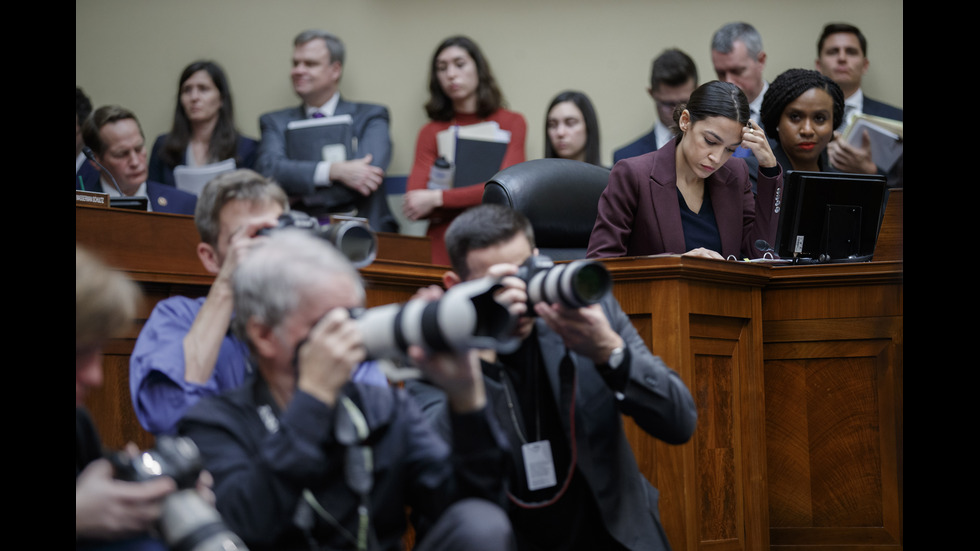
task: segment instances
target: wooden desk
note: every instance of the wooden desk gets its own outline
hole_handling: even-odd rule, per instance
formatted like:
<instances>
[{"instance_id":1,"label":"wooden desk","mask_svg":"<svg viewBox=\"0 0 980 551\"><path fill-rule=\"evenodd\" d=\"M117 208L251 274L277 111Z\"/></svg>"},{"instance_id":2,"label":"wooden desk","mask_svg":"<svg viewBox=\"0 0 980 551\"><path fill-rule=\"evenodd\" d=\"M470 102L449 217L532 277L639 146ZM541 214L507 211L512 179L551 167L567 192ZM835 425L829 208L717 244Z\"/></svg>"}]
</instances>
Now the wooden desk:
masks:
<instances>
[{"instance_id":1,"label":"wooden desk","mask_svg":"<svg viewBox=\"0 0 980 551\"><path fill-rule=\"evenodd\" d=\"M661 490L661 516L674 550L736 549L740 550L837 548L878 550L903 548L902 405L903 279L902 262L785 267L723 262L674 256L606 260L615 282L614 293L648 345L682 376L694 395L699 415L697 430L688 445L670 446L651 438L625 418L627 432L644 475Z\"/></svg>"},{"instance_id":2,"label":"wooden desk","mask_svg":"<svg viewBox=\"0 0 980 551\"><path fill-rule=\"evenodd\" d=\"M699 414L698 427L690 443L673 447L648 437L628 419L623 419L641 470L661 492L661 516L674 550L850 549L855 550L903 549L903 263L899 261L866 264L778 267L673 256L607 260L615 282L614 293L648 345L682 376L695 397ZM124 269L147 290L148 302L138 317L144 322L154 302L171 294L204 295L211 280L193 254L198 238L189 217L110 212L76 206L76 241L97 251L111 263ZM129 401L128 359L138 330L109 344L105 355L106 386L88 402L107 446L116 448L130 439L145 447L153 441L137 424ZM383 259L363 270L370 305L406 300L419 286L438 283L445 268L412 261Z\"/></svg>"},{"instance_id":3,"label":"wooden desk","mask_svg":"<svg viewBox=\"0 0 980 551\"><path fill-rule=\"evenodd\" d=\"M213 278L203 267L195 252L200 239L191 216L152 213L76 205L76 243L93 252L110 265L123 271L141 286L144 296L133 327L127 334L108 343L104 351L104 386L90 395L87 404L106 447L117 450L131 440L142 448L152 447L153 439L138 423L131 403L129 385L129 358L139 333L157 302L174 295L197 297L206 296ZM406 301L420 286L439 284L446 267L429 266L430 252L428 239L394 234L379 234L379 259L360 271L365 282L367 306Z\"/></svg>"},{"instance_id":4,"label":"wooden desk","mask_svg":"<svg viewBox=\"0 0 980 551\"><path fill-rule=\"evenodd\" d=\"M845 548L850 549L903 549L903 274L901 261L883 263L776 268L763 294L763 319L767 461L770 535L773 549Z\"/></svg>"}]
</instances>

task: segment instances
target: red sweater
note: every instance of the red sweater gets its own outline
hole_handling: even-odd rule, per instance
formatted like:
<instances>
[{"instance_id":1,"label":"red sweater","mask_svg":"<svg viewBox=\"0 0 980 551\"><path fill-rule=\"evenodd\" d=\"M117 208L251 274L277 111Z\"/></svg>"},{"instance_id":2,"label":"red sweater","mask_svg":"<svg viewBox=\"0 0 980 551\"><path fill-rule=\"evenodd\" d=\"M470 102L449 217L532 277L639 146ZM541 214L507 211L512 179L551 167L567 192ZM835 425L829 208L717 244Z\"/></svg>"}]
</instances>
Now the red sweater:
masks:
<instances>
[{"instance_id":1,"label":"red sweater","mask_svg":"<svg viewBox=\"0 0 980 551\"><path fill-rule=\"evenodd\" d=\"M412 170L407 181L407 190L427 189L430 170L438 155L436 135L454 125L465 126L487 121L496 121L502 129L511 132L511 139L500 168L502 169L525 161L526 122L521 114L503 109L499 109L485 120L473 114L460 114L451 121L435 121L428 123L420 130L417 141L415 159ZM455 216L467 208L481 203L484 185L473 185L461 188L443 191L443 206L431 213L428 231L432 248L432 264L450 265L444 242L445 231Z\"/></svg>"}]
</instances>

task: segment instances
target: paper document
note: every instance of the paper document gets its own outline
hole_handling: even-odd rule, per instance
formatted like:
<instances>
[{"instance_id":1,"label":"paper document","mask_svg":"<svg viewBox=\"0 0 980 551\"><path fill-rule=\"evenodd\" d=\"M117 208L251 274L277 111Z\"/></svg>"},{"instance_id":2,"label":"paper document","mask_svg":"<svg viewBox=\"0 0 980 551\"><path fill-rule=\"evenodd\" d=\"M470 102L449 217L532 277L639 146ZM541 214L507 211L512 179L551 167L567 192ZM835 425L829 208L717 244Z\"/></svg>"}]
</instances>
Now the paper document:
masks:
<instances>
[{"instance_id":1,"label":"paper document","mask_svg":"<svg viewBox=\"0 0 980 551\"><path fill-rule=\"evenodd\" d=\"M193 167L182 165L175 167L174 172L175 183L177 188L195 195L199 195L203 188L210 180L219 175L237 169L235 159L230 158L219 162L197 167Z\"/></svg>"},{"instance_id":2,"label":"paper document","mask_svg":"<svg viewBox=\"0 0 980 551\"><path fill-rule=\"evenodd\" d=\"M871 152L874 163L887 171L903 153L903 122L864 114L859 114L851 119L843 135L846 142L856 147L862 147L863 133L867 130L871 143Z\"/></svg>"}]
</instances>

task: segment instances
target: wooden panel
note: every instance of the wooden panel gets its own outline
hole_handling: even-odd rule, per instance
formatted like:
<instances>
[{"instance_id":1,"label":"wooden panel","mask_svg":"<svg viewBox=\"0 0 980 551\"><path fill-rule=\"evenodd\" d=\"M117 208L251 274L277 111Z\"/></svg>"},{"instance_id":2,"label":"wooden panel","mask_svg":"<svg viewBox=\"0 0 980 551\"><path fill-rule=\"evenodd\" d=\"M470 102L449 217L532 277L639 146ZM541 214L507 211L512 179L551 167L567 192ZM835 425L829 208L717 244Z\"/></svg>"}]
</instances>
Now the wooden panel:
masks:
<instances>
[{"instance_id":1,"label":"wooden panel","mask_svg":"<svg viewBox=\"0 0 980 551\"><path fill-rule=\"evenodd\" d=\"M744 491L740 475L740 444L737 407L738 384L736 342L698 340L694 343L695 355L696 387L692 389L698 407L699 425L694 437L696 464L699 526L698 537L700 542L727 542L743 550L742 501Z\"/></svg>"},{"instance_id":2,"label":"wooden panel","mask_svg":"<svg viewBox=\"0 0 980 551\"><path fill-rule=\"evenodd\" d=\"M698 426L691 441L683 446L670 446L651 438L627 420L625 426L642 472L661 491L660 514L666 532L674 550L753 550L769 548L765 480L761 331L761 286L766 282L767 267L672 257L651 258L607 261L615 282L614 293L653 352L678 372L693 393L699 415Z\"/></svg>"},{"instance_id":3,"label":"wooden panel","mask_svg":"<svg viewBox=\"0 0 980 551\"><path fill-rule=\"evenodd\" d=\"M903 391L903 289L901 274L889 273L891 269L886 263L878 274L867 270L867 266L857 266L848 274L824 270L824 278L812 278L813 274L788 274L784 281L779 270L763 297L764 325L766 441L771 545L773 549L879 550L904 548L903 532L902 413Z\"/></svg>"},{"instance_id":4,"label":"wooden panel","mask_svg":"<svg viewBox=\"0 0 980 551\"><path fill-rule=\"evenodd\" d=\"M903 191L900 187L889 191L886 206L873 257L873 261L884 261L903 260Z\"/></svg>"},{"instance_id":5,"label":"wooden panel","mask_svg":"<svg viewBox=\"0 0 980 551\"><path fill-rule=\"evenodd\" d=\"M139 426L131 403L129 387L129 360L136 338L157 302L174 295L201 297L208 293L213 276L204 269L195 251L199 238L191 216L76 206L76 243L85 247L110 265L127 273L143 289L143 299L132 328L123 338L111 340L105 348L103 364L104 386L90 395L86 404L106 446L116 450L131 440L144 449L153 445L153 437ZM379 233L379 260L360 271L366 286L366 303L368 307L408 300L420 286L439 284L445 269L410 261L421 257L425 263L429 258L428 239Z\"/></svg>"}]
</instances>

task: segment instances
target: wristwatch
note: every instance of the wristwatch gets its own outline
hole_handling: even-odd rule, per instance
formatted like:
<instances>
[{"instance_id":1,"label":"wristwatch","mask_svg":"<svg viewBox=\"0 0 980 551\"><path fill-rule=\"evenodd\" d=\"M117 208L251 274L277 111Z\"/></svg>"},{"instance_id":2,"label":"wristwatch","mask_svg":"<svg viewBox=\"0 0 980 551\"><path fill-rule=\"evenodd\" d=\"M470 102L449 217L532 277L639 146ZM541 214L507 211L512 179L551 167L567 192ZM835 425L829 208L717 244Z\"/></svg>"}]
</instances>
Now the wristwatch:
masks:
<instances>
[{"instance_id":1,"label":"wristwatch","mask_svg":"<svg viewBox=\"0 0 980 551\"><path fill-rule=\"evenodd\" d=\"M624 360L625 354L625 346L620 346L613 349L608 358L605 365L611 369L615 369L619 368L622 364Z\"/></svg>"}]
</instances>

